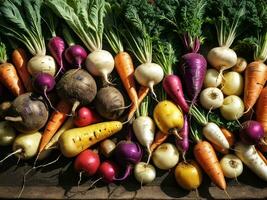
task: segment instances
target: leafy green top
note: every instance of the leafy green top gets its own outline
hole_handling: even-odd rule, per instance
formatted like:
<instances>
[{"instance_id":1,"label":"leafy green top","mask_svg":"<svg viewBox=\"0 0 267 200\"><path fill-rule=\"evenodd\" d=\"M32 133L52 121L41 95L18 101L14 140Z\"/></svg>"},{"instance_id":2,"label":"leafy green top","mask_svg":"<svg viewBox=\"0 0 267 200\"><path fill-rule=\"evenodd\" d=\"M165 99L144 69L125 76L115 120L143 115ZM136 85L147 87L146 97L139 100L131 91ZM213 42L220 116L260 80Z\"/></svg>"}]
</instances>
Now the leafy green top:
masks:
<instances>
[{"instance_id":1,"label":"leafy green top","mask_svg":"<svg viewBox=\"0 0 267 200\"><path fill-rule=\"evenodd\" d=\"M46 51L45 43L44 38L42 34L40 10L43 2L42 0L15 0L11 1L0 1L0 29L3 34L7 36L12 37L18 40L23 43L27 47L31 54L36 55L45 55Z\"/></svg>"},{"instance_id":2,"label":"leafy green top","mask_svg":"<svg viewBox=\"0 0 267 200\"><path fill-rule=\"evenodd\" d=\"M104 35L109 44L113 50L116 54L124 51L121 35L119 28L120 24L118 23L119 19L121 16L122 15L121 10L118 4L113 4L115 5L110 6L107 12L107 16L105 22L105 31Z\"/></svg>"},{"instance_id":3,"label":"leafy green top","mask_svg":"<svg viewBox=\"0 0 267 200\"><path fill-rule=\"evenodd\" d=\"M107 3L103 0L89 0L91 1L85 0L47 0L46 3L57 15L63 18L70 27L80 38L86 47L92 52L96 50L102 49L102 41L104 29L104 18L105 16Z\"/></svg>"},{"instance_id":4,"label":"leafy green top","mask_svg":"<svg viewBox=\"0 0 267 200\"><path fill-rule=\"evenodd\" d=\"M148 96L146 96L142 102L140 108L139 107L140 111L138 112L137 113L137 114L140 113L141 116L148 116L148 111L150 103L150 97Z\"/></svg>"},{"instance_id":5,"label":"leafy green top","mask_svg":"<svg viewBox=\"0 0 267 200\"><path fill-rule=\"evenodd\" d=\"M267 2L264 0L247 0L247 5L249 6L250 16L245 19L245 22L246 26L242 28L246 29L245 33L243 34L245 35L244 39L240 41L237 47L247 48L248 46L254 48L254 59L263 61L263 62L267 60Z\"/></svg>"},{"instance_id":6,"label":"leafy green top","mask_svg":"<svg viewBox=\"0 0 267 200\"><path fill-rule=\"evenodd\" d=\"M6 47L4 43L0 42L0 63L2 64L7 62L7 58Z\"/></svg>"},{"instance_id":7,"label":"leafy green top","mask_svg":"<svg viewBox=\"0 0 267 200\"><path fill-rule=\"evenodd\" d=\"M154 58L155 62L159 64L162 67L165 74L166 75L168 75L173 74L173 70L172 68L173 64L177 61L175 54L175 52L171 44L172 43L166 42L160 42L156 47L157 50L155 54L154 52Z\"/></svg>"},{"instance_id":8,"label":"leafy green top","mask_svg":"<svg viewBox=\"0 0 267 200\"><path fill-rule=\"evenodd\" d=\"M152 42L153 40L148 33L147 30L139 16L135 7L133 7L129 6L125 14L126 17L132 26L131 27L131 31L128 26L127 29L127 36L125 36L125 39L129 47L129 49L135 56L139 61L141 63L151 63L152 61Z\"/></svg>"},{"instance_id":9,"label":"leafy green top","mask_svg":"<svg viewBox=\"0 0 267 200\"><path fill-rule=\"evenodd\" d=\"M209 0L208 3L209 5L207 13L209 14L210 19L209 21L215 24L217 33L217 37L219 45L222 46L230 47L236 37L237 30L241 23L245 18L246 10L249 8L246 8L246 0L245 1L235 0L227 0L223 1L219 0Z\"/></svg>"}]
</instances>

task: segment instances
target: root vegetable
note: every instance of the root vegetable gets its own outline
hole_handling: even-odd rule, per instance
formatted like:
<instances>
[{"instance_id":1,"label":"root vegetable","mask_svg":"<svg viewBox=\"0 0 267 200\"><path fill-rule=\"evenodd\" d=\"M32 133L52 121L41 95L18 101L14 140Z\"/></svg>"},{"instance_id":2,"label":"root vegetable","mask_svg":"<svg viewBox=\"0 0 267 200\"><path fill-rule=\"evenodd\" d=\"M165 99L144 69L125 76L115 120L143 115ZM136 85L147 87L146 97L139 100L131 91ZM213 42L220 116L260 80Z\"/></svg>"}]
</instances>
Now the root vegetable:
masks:
<instances>
[{"instance_id":1,"label":"root vegetable","mask_svg":"<svg viewBox=\"0 0 267 200\"><path fill-rule=\"evenodd\" d=\"M236 156L232 154L227 154L220 160L220 164L223 171L225 177L230 178L236 178L242 174L243 170L243 164L241 160Z\"/></svg>"},{"instance_id":2,"label":"root vegetable","mask_svg":"<svg viewBox=\"0 0 267 200\"><path fill-rule=\"evenodd\" d=\"M225 73L224 76L222 83L222 92L226 95L235 95L240 96L242 94L244 87L244 83L242 75L237 72L230 71L230 72Z\"/></svg>"},{"instance_id":3,"label":"root vegetable","mask_svg":"<svg viewBox=\"0 0 267 200\"><path fill-rule=\"evenodd\" d=\"M212 87L217 87L221 84L222 80L222 77L216 69L208 69L205 76L204 82L204 86L205 88Z\"/></svg>"},{"instance_id":4,"label":"root vegetable","mask_svg":"<svg viewBox=\"0 0 267 200\"><path fill-rule=\"evenodd\" d=\"M5 121L1 121L3 122L0 122L0 146L4 146L11 145L13 142L16 136L16 132L12 126L11 126L9 122Z\"/></svg>"},{"instance_id":5,"label":"root vegetable","mask_svg":"<svg viewBox=\"0 0 267 200\"><path fill-rule=\"evenodd\" d=\"M216 109L222 106L224 99L222 91L219 89L214 87L210 87L203 90L200 95L200 102L202 106L208 110L211 110Z\"/></svg>"},{"instance_id":6,"label":"root vegetable","mask_svg":"<svg viewBox=\"0 0 267 200\"><path fill-rule=\"evenodd\" d=\"M227 120L236 120L243 116L244 112L244 104L242 100L238 96L234 95L230 95L224 99L223 104L220 108L220 111L223 117Z\"/></svg>"},{"instance_id":7,"label":"root vegetable","mask_svg":"<svg viewBox=\"0 0 267 200\"><path fill-rule=\"evenodd\" d=\"M156 171L153 165L145 163L146 162L140 162L136 164L134 168L134 175L136 180L142 184L147 184L152 182L156 177Z\"/></svg>"},{"instance_id":8,"label":"root vegetable","mask_svg":"<svg viewBox=\"0 0 267 200\"><path fill-rule=\"evenodd\" d=\"M96 107L97 112L103 117L110 120L117 120L123 113L125 109L125 104L124 99L122 95L119 90L114 87L110 86L106 86L108 87L101 88L97 93L96 98L94 102Z\"/></svg>"}]
</instances>

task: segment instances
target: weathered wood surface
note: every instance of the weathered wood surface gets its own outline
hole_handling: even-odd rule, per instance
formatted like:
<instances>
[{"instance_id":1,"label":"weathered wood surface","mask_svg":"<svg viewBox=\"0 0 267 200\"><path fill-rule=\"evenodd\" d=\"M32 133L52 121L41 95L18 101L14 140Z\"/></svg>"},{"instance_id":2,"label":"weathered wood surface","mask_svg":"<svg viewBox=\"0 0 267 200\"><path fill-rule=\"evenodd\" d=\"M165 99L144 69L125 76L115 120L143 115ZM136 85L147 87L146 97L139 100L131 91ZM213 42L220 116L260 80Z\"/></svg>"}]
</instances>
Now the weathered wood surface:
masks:
<instances>
[{"instance_id":1,"label":"weathered wood surface","mask_svg":"<svg viewBox=\"0 0 267 200\"><path fill-rule=\"evenodd\" d=\"M196 199L197 195L195 191L189 192L182 190L176 183L172 171L166 172L158 171L157 178L151 185L141 187L132 177L119 184L111 184L108 186L102 183L96 184L94 188L85 192L78 192L77 184L78 180L78 174L74 172L73 168L72 161L61 157L58 162L44 168L33 170L27 175L25 188L22 194L21 198L34 199L106 199L192 199ZM0 165L0 198L6 199L17 198L21 188L24 173L31 168L33 161L26 162L21 162L16 166L16 158L12 158ZM227 191L232 199L267 199L267 183L263 182L253 174L247 170L239 179L237 183L235 180L227 180L228 184ZM198 192L201 199L226 199L227 197L224 191L218 189L212 185L207 177L204 177L204 181ZM84 176L79 190L83 191L87 190L90 184L90 178ZM48 160L50 161L57 158L58 154L55 152L53 156Z\"/></svg>"}]
</instances>

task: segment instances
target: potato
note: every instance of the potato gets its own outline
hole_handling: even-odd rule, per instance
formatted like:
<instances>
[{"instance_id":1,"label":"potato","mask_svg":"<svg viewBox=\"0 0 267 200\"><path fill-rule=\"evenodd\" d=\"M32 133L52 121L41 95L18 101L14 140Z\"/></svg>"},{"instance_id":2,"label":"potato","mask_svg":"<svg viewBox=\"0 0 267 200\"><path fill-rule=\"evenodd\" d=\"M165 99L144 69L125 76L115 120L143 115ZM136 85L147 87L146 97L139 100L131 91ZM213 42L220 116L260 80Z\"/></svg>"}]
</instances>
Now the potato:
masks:
<instances>
[{"instance_id":1,"label":"potato","mask_svg":"<svg viewBox=\"0 0 267 200\"><path fill-rule=\"evenodd\" d=\"M103 117L110 120L115 120L119 118L123 113L125 109L125 104L124 99L122 95L119 90L118 91L115 87L109 86L107 87L101 88L98 92L95 100L95 104L97 112Z\"/></svg>"},{"instance_id":2,"label":"potato","mask_svg":"<svg viewBox=\"0 0 267 200\"><path fill-rule=\"evenodd\" d=\"M29 92L21 95L16 98L12 103L11 107L8 113L8 114L9 115L4 118L12 123L10 124L15 127L18 131L26 133L33 132L35 132L42 128L46 123L47 122L49 113L48 114L48 109L45 103L44 104L44 99L40 96Z\"/></svg>"}]
</instances>

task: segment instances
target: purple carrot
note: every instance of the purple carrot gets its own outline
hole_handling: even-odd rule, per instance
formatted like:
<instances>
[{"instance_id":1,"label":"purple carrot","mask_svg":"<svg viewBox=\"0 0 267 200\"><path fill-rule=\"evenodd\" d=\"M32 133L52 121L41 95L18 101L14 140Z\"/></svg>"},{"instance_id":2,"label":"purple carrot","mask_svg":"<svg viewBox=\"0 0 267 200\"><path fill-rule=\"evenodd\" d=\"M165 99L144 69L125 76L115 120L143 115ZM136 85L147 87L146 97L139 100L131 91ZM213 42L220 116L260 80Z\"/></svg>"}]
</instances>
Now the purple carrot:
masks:
<instances>
[{"instance_id":1,"label":"purple carrot","mask_svg":"<svg viewBox=\"0 0 267 200\"><path fill-rule=\"evenodd\" d=\"M184 124L183 128L179 131L179 136L182 138L180 139L176 137L176 145L178 149L182 152L183 158L185 161L185 155L189 148L189 129L188 120L186 115L184 115Z\"/></svg>"},{"instance_id":2,"label":"purple carrot","mask_svg":"<svg viewBox=\"0 0 267 200\"><path fill-rule=\"evenodd\" d=\"M57 63L60 67L55 77L59 76L58 75L62 70L64 66L63 63L63 53L65 49L65 44L63 39L57 36L55 36L51 38L48 43L48 47L51 54L53 56Z\"/></svg>"},{"instance_id":3,"label":"purple carrot","mask_svg":"<svg viewBox=\"0 0 267 200\"><path fill-rule=\"evenodd\" d=\"M181 65L182 69L181 71L183 76L186 91L187 95L192 102L194 103L200 92L202 87L206 72L207 67L207 63L205 59L201 54L195 53L188 53L182 56L182 61Z\"/></svg>"},{"instance_id":4,"label":"purple carrot","mask_svg":"<svg viewBox=\"0 0 267 200\"><path fill-rule=\"evenodd\" d=\"M175 75L168 75L164 78L163 83L163 87L168 96L170 96L173 101L180 106L185 113L188 113L189 111L189 107L184 97L184 95L181 81L179 77Z\"/></svg>"}]
</instances>

